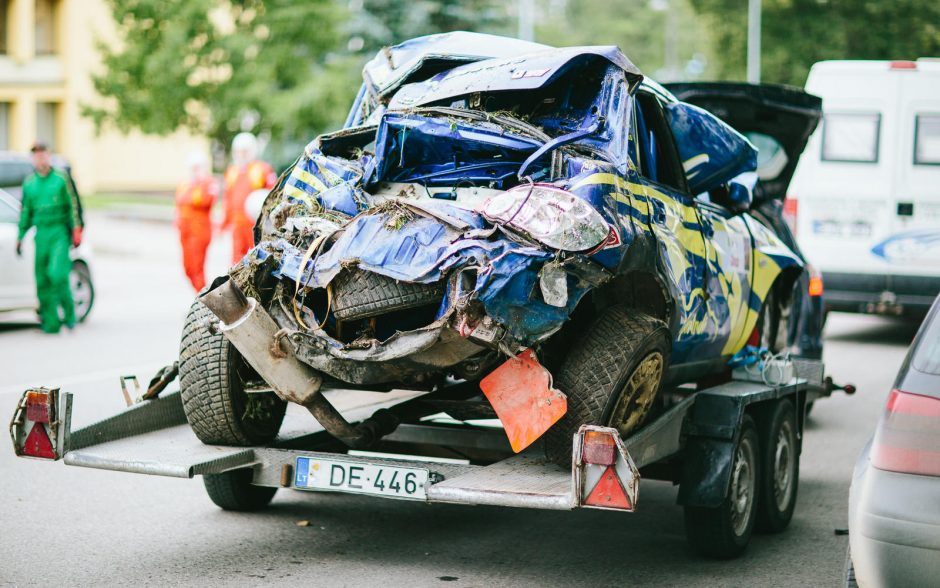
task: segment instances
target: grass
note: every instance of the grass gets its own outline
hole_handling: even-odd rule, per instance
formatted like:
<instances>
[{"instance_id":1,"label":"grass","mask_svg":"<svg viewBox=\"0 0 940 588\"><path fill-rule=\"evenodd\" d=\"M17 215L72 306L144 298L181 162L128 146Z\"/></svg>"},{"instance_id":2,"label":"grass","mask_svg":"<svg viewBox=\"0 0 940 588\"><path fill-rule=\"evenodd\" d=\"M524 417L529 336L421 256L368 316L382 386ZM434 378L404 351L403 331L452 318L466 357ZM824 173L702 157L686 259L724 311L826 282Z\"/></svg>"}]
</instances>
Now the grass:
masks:
<instances>
[{"instance_id":1,"label":"grass","mask_svg":"<svg viewBox=\"0 0 940 588\"><path fill-rule=\"evenodd\" d=\"M174 199L172 194L163 192L159 193L94 193L82 195L82 204L85 209L96 210L118 207L142 205L164 206L169 207L174 206Z\"/></svg>"}]
</instances>

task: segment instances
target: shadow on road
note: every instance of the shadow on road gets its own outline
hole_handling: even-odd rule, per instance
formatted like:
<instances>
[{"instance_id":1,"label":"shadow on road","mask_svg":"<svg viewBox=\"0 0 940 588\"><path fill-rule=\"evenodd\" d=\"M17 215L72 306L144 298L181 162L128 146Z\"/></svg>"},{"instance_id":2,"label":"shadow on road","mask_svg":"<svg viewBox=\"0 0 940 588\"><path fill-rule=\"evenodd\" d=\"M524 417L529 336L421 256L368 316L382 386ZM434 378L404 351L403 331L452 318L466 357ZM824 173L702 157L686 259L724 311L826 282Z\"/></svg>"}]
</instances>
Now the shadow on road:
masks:
<instances>
[{"instance_id":1,"label":"shadow on road","mask_svg":"<svg viewBox=\"0 0 940 588\"><path fill-rule=\"evenodd\" d=\"M877 320L856 321L849 323L842 321L837 328L829 329L827 324L826 341L840 341L867 344L879 344L908 346L913 339L922 321L908 318L891 318L871 317Z\"/></svg>"}]
</instances>

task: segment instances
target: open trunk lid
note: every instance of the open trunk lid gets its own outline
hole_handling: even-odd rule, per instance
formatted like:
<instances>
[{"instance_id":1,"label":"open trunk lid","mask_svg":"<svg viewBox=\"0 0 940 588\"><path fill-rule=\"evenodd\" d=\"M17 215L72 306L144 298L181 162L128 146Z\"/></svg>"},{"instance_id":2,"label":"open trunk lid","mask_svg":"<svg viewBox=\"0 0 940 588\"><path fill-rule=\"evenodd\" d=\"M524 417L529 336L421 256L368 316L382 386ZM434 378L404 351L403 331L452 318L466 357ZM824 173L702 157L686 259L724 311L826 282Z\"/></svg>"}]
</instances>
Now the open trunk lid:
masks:
<instances>
[{"instance_id":1,"label":"open trunk lid","mask_svg":"<svg viewBox=\"0 0 940 588\"><path fill-rule=\"evenodd\" d=\"M798 161L810 136L817 126L822 116L822 99L797 88L772 84L756 84L728 82L691 82L667 84L667 88L680 100L708 110L749 138L760 151L758 158L758 173L761 181L755 194L755 202L784 198Z\"/></svg>"}]
</instances>

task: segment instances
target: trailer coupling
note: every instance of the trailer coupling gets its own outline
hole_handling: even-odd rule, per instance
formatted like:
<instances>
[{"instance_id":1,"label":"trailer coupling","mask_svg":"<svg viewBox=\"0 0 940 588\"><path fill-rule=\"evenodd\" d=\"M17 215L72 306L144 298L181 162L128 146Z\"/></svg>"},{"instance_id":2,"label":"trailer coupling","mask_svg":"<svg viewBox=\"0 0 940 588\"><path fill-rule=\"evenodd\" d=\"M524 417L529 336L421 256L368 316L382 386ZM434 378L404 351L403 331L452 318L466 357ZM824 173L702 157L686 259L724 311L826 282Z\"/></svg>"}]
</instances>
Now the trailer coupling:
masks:
<instances>
[{"instance_id":1,"label":"trailer coupling","mask_svg":"<svg viewBox=\"0 0 940 588\"><path fill-rule=\"evenodd\" d=\"M221 320L220 331L233 345L248 363L274 390L281 399L304 406L329 433L352 448L366 448L397 427L399 421L390 411L383 410L355 426L349 423L320 392L323 380L320 373L297 359L289 345L285 345L284 339L287 334L261 306L254 298L246 296L227 275L214 281L210 289L199 297L202 303Z\"/></svg>"}]
</instances>

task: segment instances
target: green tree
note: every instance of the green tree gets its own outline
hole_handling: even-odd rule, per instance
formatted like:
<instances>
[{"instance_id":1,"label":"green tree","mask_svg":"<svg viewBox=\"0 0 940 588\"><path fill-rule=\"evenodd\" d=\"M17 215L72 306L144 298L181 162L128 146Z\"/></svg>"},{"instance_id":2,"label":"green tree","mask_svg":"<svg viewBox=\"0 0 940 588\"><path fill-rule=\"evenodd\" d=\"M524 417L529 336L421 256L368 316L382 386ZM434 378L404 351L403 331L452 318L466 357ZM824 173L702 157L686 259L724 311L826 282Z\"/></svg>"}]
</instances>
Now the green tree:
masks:
<instances>
[{"instance_id":1,"label":"green tree","mask_svg":"<svg viewBox=\"0 0 940 588\"><path fill-rule=\"evenodd\" d=\"M107 0L117 27L118 42L113 45L99 44L105 70L92 79L96 90L105 99L101 104L85 105L84 112L99 124L112 124L123 130L138 129L146 133L167 134L181 128L205 134L226 146L233 135L242 130L269 133L274 139L309 135L340 122L356 84L350 89L349 63L330 52L338 45L338 27L344 17L335 0Z\"/></svg>"},{"instance_id":2,"label":"green tree","mask_svg":"<svg viewBox=\"0 0 940 588\"><path fill-rule=\"evenodd\" d=\"M940 3L935 0L762 0L762 77L765 81L803 85L810 66L817 61L829 59L911 59L940 53ZM719 78L740 79L745 75L747 26L746 3L739 0L691 0L694 7L702 17L720 49L717 73Z\"/></svg>"}]
</instances>

